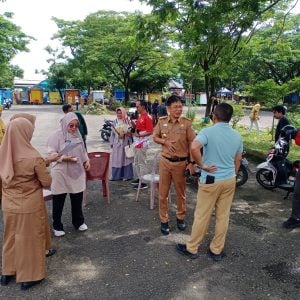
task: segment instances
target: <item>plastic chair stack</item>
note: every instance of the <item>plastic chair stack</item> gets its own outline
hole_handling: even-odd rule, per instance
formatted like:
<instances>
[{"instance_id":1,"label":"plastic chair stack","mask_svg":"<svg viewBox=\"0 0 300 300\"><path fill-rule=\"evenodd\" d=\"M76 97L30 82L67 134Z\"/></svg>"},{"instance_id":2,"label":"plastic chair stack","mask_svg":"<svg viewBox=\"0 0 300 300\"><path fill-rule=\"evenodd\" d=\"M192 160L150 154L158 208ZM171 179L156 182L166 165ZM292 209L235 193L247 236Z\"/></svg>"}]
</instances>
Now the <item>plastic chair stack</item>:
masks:
<instances>
[{"instance_id":1,"label":"plastic chair stack","mask_svg":"<svg viewBox=\"0 0 300 300\"><path fill-rule=\"evenodd\" d=\"M110 153L106 152L89 152L88 155L90 162L91 167L89 171L86 172L86 181L91 181L100 180L102 181L103 197L107 197L107 200L109 204L110 202L109 179L108 180L109 172ZM86 197L84 197L84 206L86 202L86 200L85 202Z\"/></svg>"}]
</instances>

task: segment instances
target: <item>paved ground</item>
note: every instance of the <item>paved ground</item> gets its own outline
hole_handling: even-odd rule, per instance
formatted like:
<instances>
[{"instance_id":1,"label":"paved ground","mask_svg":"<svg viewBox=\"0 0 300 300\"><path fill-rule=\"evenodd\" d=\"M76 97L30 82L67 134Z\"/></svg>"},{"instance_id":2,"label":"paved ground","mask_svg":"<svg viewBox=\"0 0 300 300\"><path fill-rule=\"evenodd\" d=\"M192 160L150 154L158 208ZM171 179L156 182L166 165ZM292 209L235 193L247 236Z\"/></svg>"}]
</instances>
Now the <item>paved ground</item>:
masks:
<instances>
[{"instance_id":1,"label":"paved ground","mask_svg":"<svg viewBox=\"0 0 300 300\"><path fill-rule=\"evenodd\" d=\"M160 236L157 203L154 210L149 210L149 190L142 191L139 202L134 202L135 194L128 182L110 182L112 201L110 205L102 198L98 182L88 183L87 205L84 211L89 230L84 233L77 233L71 226L69 202L65 208L63 218L67 235L61 238L53 238L53 244L58 251L56 255L47 259L48 276L44 282L28 291L22 292L17 284L13 283L5 287L0 287L0 299L165 299L211 300L226 299L299 299L300 277L299 237L300 229L288 230L282 229L281 224L290 213L291 199L283 200L284 194L280 191L266 191L256 183L254 174L250 174L249 182L237 189L233 206L226 247L227 258L219 263L212 262L205 253L213 233L213 226L211 226L206 239L199 250L200 258L192 261L176 253L175 242L185 242L190 232L193 219L197 187L194 182L190 182L187 190L188 198L187 231L183 234L175 228L175 196L173 192L170 208L172 232L168 237ZM48 135L56 126L61 115L60 107L14 106L11 111L4 111L4 119L8 120L9 116L18 111L32 112L38 116L33 143L43 154ZM85 116L90 130L88 141L89 151L100 150L108 150L108 145L101 141L98 132L104 117L94 116ZM47 202L48 210L51 211L51 202ZM251 165L252 171L256 167Z\"/></svg>"}]
</instances>

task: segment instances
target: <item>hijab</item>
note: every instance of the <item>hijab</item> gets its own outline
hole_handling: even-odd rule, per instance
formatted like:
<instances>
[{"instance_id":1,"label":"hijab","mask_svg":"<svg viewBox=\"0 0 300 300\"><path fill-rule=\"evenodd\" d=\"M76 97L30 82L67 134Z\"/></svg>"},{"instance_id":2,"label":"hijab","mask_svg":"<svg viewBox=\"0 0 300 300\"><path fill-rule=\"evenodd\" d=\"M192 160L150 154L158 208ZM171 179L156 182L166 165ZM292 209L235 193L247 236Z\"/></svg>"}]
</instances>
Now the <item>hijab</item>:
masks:
<instances>
[{"instance_id":1,"label":"hijab","mask_svg":"<svg viewBox=\"0 0 300 300\"><path fill-rule=\"evenodd\" d=\"M8 184L13 179L14 175L14 164L23 159L32 158L36 158L41 157L40 153L31 145L31 141L33 134L34 130L34 126L29 120L24 118L19 117L12 120L8 124L4 138L0 147L0 157L5 158L1 161L0 170L0 174L2 181Z\"/></svg>"},{"instance_id":2,"label":"hijab","mask_svg":"<svg viewBox=\"0 0 300 300\"><path fill-rule=\"evenodd\" d=\"M127 115L126 109L124 107L120 107L116 109L116 113L119 109L121 111L122 115L122 121L126 124L130 125L130 120Z\"/></svg>"},{"instance_id":3,"label":"hijab","mask_svg":"<svg viewBox=\"0 0 300 300\"><path fill-rule=\"evenodd\" d=\"M78 128L77 128L75 132L73 133L68 132L68 126L71 121L77 120L79 125L78 119L75 113L69 111L60 121L60 127L54 134L49 137L48 142L48 148L49 152L58 152L64 149L69 143L81 144L76 147L70 150L66 155L76 157L77 159L77 163L70 163L64 164L65 168L64 170L66 177L77 178L85 172L83 167L83 163L88 159L86 151L84 147L83 140ZM60 167L59 163L54 165L59 168Z\"/></svg>"},{"instance_id":4,"label":"hijab","mask_svg":"<svg viewBox=\"0 0 300 300\"><path fill-rule=\"evenodd\" d=\"M35 125L36 117L33 115L31 115L27 113L16 113L18 114L14 114L10 119L10 121L11 121L18 118L24 118L31 122L34 127Z\"/></svg>"},{"instance_id":5,"label":"hijab","mask_svg":"<svg viewBox=\"0 0 300 300\"><path fill-rule=\"evenodd\" d=\"M117 127L119 126L117 125L126 125L126 131L131 124L131 122L127 115L126 109L124 107L120 107L116 109L116 113L120 110L122 114L122 118L120 119L116 118L114 122L114 126Z\"/></svg>"},{"instance_id":6,"label":"hijab","mask_svg":"<svg viewBox=\"0 0 300 300\"><path fill-rule=\"evenodd\" d=\"M76 142L76 144L79 140L80 138L81 142L83 142L79 129L79 122L78 118L76 114L72 112L68 112L60 121L61 128L60 129L63 136L65 140L65 142ZM68 132L68 126L71 121L74 121L72 120L77 120L78 124L78 126L74 134Z\"/></svg>"}]
</instances>

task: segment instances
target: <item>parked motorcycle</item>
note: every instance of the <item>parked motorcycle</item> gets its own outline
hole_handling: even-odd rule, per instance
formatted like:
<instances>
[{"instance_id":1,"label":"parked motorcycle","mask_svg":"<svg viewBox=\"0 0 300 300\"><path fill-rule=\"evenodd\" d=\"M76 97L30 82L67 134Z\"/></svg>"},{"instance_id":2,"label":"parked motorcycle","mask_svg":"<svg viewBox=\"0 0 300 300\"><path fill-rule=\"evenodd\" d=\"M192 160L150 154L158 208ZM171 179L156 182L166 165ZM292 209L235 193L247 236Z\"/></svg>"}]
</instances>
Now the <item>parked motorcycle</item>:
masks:
<instances>
[{"instance_id":1,"label":"parked motorcycle","mask_svg":"<svg viewBox=\"0 0 300 300\"><path fill-rule=\"evenodd\" d=\"M247 151L243 151L242 155L242 159L240 167L236 176L236 186L238 187L243 185L247 182L248 178L249 171L249 163L245 156L246 152Z\"/></svg>"},{"instance_id":2,"label":"parked motorcycle","mask_svg":"<svg viewBox=\"0 0 300 300\"><path fill-rule=\"evenodd\" d=\"M11 101L9 99L5 99L4 103L3 104L3 109L10 109L11 105Z\"/></svg>"},{"instance_id":3,"label":"parked motorcycle","mask_svg":"<svg viewBox=\"0 0 300 300\"><path fill-rule=\"evenodd\" d=\"M243 185L247 182L248 178L249 167L249 163L245 156L246 152L244 151L242 155L242 159L241 164L236 177L236 186L238 187ZM189 178L196 178L198 183L198 180L201 175L201 167L200 169L197 165L196 168L194 175L189 175L189 171L187 169L185 172L185 176Z\"/></svg>"},{"instance_id":4,"label":"parked motorcycle","mask_svg":"<svg viewBox=\"0 0 300 300\"><path fill-rule=\"evenodd\" d=\"M104 123L102 127L99 131L100 131L101 137L104 141L108 142L110 138L113 126L113 121L109 120L104 120Z\"/></svg>"},{"instance_id":5,"label":"parked motorcycle","mask_svg":"<svg viewBox=\"0 0 300 300\"><path fill-rule=\"evenodd\" d=\"M289 152L289 143L291 139L295 137L297 131L292 125L288 125L283 128L279 138L274 147L267 155L266 161L262 163L257 166L256 179L259 184L266 189L271 190L278 188L287 191L287 193L284 199L287 199L290 193L293 192L295 183L295 175L300 165L300 161L299 160L292 162L286 158Z\"/></svg>"}]
</instances>

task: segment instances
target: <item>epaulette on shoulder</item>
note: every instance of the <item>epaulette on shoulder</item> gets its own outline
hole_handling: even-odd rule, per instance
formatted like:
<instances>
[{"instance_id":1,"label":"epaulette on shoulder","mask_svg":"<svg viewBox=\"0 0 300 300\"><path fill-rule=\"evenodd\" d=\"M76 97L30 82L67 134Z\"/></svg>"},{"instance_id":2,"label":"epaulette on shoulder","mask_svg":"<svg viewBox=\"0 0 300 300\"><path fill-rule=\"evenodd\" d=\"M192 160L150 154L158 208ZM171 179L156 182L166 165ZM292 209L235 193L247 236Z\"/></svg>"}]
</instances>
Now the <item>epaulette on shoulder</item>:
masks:
<instances>
[{"instance_id":1,"label":"epaulette on shoulder","mask_svg":"<svg viewBox=\"0 0 300 300\"><path fill-rule=\"evenodd\" d=\"M181 118L189 121L193 121L191 119L186 117L187 116L182 116Z\"/></svg>"},{"instance_id":2,"label":"epaulette on shoulder","mask_svg":"<svg viewBox=\"0 0 300 300\"><path fill-rule=\"evenodd\" d=\"M159 119L163 119L161 120L168 118L168 116L161 116L163 117L159 117Z\"/></svg>"}]
</instances>

